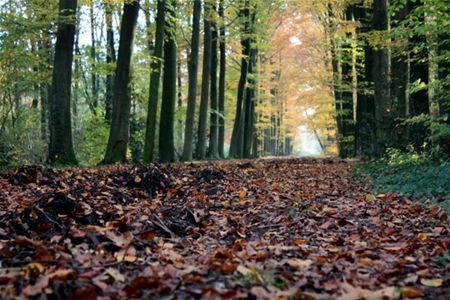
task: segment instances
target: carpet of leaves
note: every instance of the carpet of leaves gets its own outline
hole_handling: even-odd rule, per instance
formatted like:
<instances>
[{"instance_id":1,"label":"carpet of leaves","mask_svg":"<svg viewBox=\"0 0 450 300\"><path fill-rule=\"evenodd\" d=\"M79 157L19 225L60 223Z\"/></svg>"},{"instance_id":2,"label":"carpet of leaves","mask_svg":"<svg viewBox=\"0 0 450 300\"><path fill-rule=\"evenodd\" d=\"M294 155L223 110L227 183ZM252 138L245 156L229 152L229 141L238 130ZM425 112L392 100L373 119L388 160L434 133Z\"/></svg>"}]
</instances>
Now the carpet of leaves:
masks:
<instances>
[{"instance_id":1,"label":"carpet of leaves","mask_svg":"<svg viewBox=\"0 0 450 300\"><path fill-rule=\"evenodd\" d=\"M185 164L133 166L122 165L87 169L52 170L38 166L26 167L0 174L0 298L65 299L130 299L134 298L183 299L406 299L412 298L447 299L450 295L449 254L450 236L447 215L440 208L431 205L425 206L394 194L372 195L367 184L352 177L350 170L353 163L335 159L269 159L252 161L191 163Z\"/></svg>"}]
</instances>

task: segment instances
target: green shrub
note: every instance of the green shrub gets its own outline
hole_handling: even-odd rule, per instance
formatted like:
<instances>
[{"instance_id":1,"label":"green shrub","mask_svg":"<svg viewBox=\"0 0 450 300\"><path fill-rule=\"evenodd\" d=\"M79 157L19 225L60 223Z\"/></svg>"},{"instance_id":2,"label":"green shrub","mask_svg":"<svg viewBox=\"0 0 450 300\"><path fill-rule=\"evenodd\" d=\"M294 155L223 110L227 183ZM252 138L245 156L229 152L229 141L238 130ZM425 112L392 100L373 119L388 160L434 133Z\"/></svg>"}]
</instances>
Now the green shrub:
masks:
<instances>
[{"instance_id":1,"label":"green shrub","mask_svg":"<svg viewBox=\"0 0 450 300\"><path fill-rule=\"evenodd\" d=\"M40 126L36 126L36 124L40 124L40 114L38 111L30 110L23 110L17 117L14 122L9 121L0 133L0 167L5 168L14 167L26 164L41 164L45 162L47 151L47 141L42 139Z\"/></svg>"},{"instance_id":2,"label":"green shrub","mask_svg":"<svg viewBox=\"0 0 450 300\"><path fill-rule=\"evenodd\" d=\"M450 162L441 158L438 160L430 155L421 155L410 149L406 153L396 149L389 149L384 158L362 164L355 169L355 172L360 175L368 175L372 180L374 192L378 193L397 192L407 197L424 201L429 200L439 204L448 210L450 206Z\"/></svg>"}]
</instances>

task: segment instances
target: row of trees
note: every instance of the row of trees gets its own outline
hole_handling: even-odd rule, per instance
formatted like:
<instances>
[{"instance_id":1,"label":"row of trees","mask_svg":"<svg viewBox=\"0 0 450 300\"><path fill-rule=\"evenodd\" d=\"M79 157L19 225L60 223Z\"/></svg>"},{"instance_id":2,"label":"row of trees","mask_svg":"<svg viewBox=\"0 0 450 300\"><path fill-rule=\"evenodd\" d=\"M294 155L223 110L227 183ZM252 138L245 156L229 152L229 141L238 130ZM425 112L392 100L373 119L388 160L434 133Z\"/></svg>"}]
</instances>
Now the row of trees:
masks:
<instances>
[{"instance_id":1,"label":"row of trees","mask_svg":"<svg viewBox=\"0 0 450 300\"><path fill-rule=\"evenodd\" d=\"M15 161L19 163L47 161L62 164L90 164L123 162L129 160L144 162L226 158L249 158L267 155L289 155L293 153L299 126L317 139L323 153L334 153L335 144L341 157L382 155L389 147L407 148L411 144L418 150L438 151L449 144L450 128L448 119L449 85L449 27L448 0L427 1L377 0L322 0L313 2L280 0L176 0L90 1L79 3L75 0L2 0L0 11L0 164Z\"/></svg>"},{"instance_id":2,"label":"row of trees","mask_svg":"<svg viewBox=\"0 0 450 300\"><path fill-rule=\"evenodd\" d=\"M263 47L269 12L285 10L285 1L213 0L176 1L172 0L115 2L109 1L98 3L92 1L82 5L75 0L60 0L59 3L31 0L24 3L24 9L13 7L15 1L6 1L2 7L2 25L14 40L2 35L2 45L6 51L16 49L7 80L1 83L10 90L4 92L3 99L12 96L10 108L6 101L2 102L4 126L0 132L5 133L8 122L18 116L31 95L33 109L40 111L41 138L44 145L48 140L48 161L57 164L77 164L75 152L80 152L76 136L74 144L73 134L82 130L96 132L97 138L89 145L98 152L96 145L107 137L107 145L102 159L103 163L125 162L129 159L131 147L133 158L147 162L157 160L165 162L209 158L226 158L228 147L230 157L255 157L265 151L256 131L257 64L261 57L258 47ZM148 74L147 104L134 94L142 87L141 76ZM31 53L28 59L21 57L27 50ZM279 135L271 134L266 139L277 139ZM15 72L21 74L23 81L14 77ZM230 78L239 84L227 83ZM187 88L182 86L182 81L187 81ZM18 17L26 11L26 18ZM90 118L91 122L85 122L87 114ZM274 155L280 149L271 149ZM19 65L14 62L24 59ZM187 77L182 73L187 69ZM282 121L279 117L276 126ZM17 40L21 44L18 50ZM146 62L149 68L144 70Z\"/></svg>"},{"instance_id":3,"label":"row of trees","mask_svg":"<svg viewBox=\"0 0 450 300\"><path fill-rule=\"evenodd\" d=\"M323 16L330 37L331 59L336 107L339 154L344 157L382 155L388 147L404 149L411 145L418 151L442 153L442 149L450 153L450 124L449 120L450 98L450 17L449 2L444 0L430 1L425 0L414 1L374 0L372 1L353 1L342 7L330 5L327 15Z\"/></svg>"}]
</instances>

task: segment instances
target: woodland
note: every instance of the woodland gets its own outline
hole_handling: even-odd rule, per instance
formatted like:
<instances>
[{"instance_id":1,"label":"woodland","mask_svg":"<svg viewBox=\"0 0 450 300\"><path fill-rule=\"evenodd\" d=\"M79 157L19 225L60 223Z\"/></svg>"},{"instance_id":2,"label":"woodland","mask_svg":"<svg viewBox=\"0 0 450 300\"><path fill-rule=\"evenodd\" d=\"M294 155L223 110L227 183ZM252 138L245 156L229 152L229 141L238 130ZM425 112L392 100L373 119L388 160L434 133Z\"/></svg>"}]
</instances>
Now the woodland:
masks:
<instances>
[{"instance_id":1,"label":"woodland","mask_svg":"<svg viewBox=\"0 0 450 300\"><path fill-rule=\"evenodd\" d=\"M450 0L0 0L0 299L268 299L450 299Z\"/></svg>"}]
</instances>

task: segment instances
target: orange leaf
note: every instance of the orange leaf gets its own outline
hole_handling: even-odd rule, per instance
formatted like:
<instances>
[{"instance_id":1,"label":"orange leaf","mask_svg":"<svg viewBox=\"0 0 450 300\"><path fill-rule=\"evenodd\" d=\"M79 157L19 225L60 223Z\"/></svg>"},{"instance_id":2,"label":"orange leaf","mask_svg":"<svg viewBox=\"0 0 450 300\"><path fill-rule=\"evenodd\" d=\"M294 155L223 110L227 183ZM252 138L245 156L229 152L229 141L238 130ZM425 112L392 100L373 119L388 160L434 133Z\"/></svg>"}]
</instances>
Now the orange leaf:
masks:
<instances>
[{"instance_id":1,"label":"orange leaf","mask_svg":"<svg viewBox=\"0 0 450 300\"><path fill-rule=\"evenodd\" d=\"M403 298L409 298L407 299L423 297L424 296L422 291L416 288L410 287L403 287L402 290L401 294Z\"/></svg>"}]
</instances>

